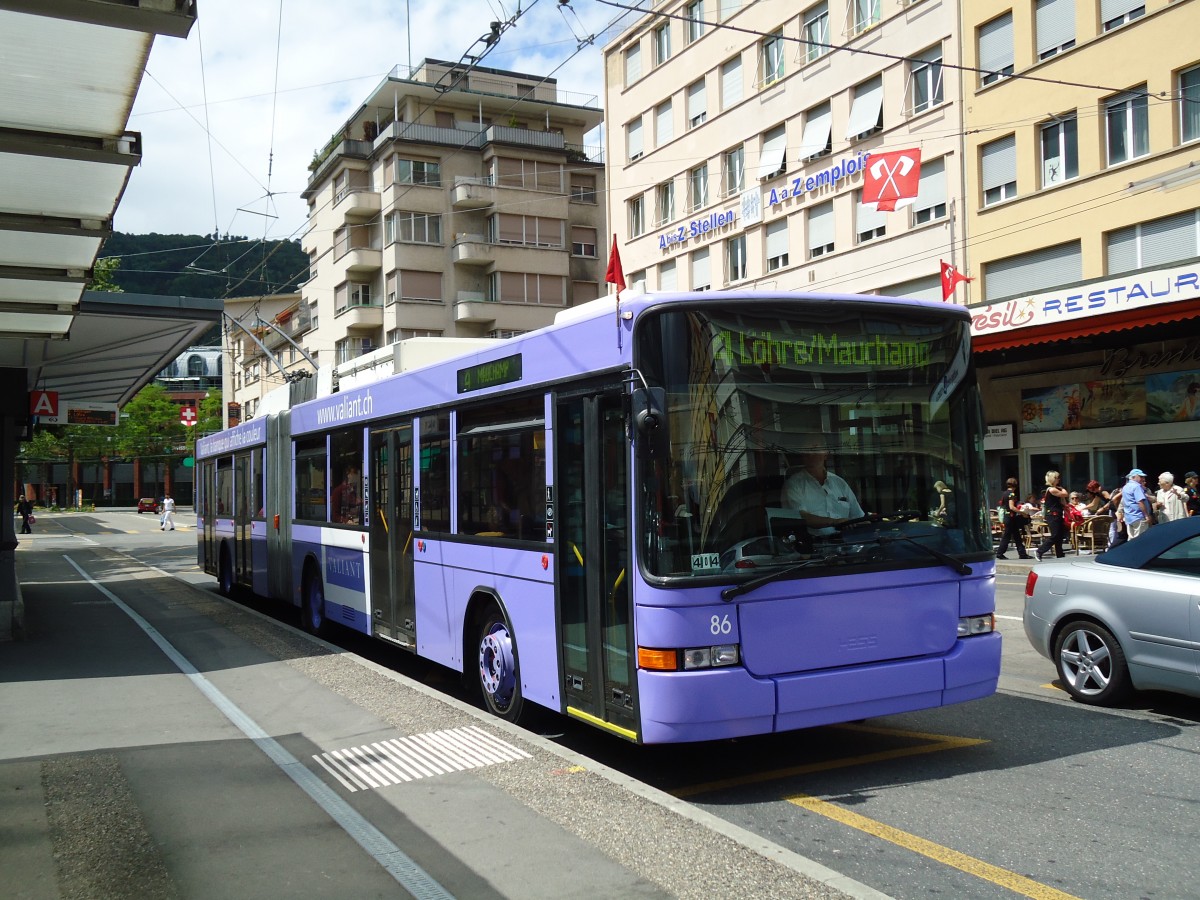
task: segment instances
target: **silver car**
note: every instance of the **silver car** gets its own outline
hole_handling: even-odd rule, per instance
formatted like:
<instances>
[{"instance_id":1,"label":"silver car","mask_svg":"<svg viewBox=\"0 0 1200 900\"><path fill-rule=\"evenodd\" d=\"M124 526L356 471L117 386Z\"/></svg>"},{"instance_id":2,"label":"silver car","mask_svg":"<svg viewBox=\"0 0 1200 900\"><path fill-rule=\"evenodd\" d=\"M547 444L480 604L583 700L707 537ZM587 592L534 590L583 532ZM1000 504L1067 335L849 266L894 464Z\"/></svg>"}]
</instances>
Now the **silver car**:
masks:
<instances>
[{"instance_id":1,"label":"silver car","mask_svg":"<svg viewBox=\"0 0 1200 900\"><path fill-rule=\"evenodd\" d=\"M1132 690L1164 690L1200 697L1200 515L1154 526L1137 538L1096 557L1077 557L1034 566L1027 577L1023 620L1025 632L1035 649L1055 663L1062 686L1079 702L1111 706Z\"/></svg>"}]
</instances>

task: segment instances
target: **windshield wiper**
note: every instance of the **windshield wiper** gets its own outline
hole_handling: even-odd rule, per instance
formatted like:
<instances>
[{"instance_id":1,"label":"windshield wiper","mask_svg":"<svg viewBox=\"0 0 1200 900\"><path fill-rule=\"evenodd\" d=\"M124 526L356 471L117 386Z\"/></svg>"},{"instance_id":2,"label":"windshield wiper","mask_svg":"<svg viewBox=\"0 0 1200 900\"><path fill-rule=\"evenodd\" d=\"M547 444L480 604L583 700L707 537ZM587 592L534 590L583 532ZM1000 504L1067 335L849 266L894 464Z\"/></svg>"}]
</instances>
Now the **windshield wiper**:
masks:
<instances>
[{"instance_id":1,"label":"windshield wiper","mask_svg":"<svg viewBox=\"0 0 1200 900\"><path fill-rule=\"evenodd\" d=\"M880 535L875 538L880 543L905 542L914 545L933 558L954 570L957 574L965 576L971 574L971 569L966 563L935 548L922 544L907 535Z\"/></svg>"},{"instance_id":2,"label":"windshield wiper","mask_svg":"<svg viewBox=\"0 0 1200 900\"><path fill-rule=\"evenodd\" d=\"M737 597L750 592L762 586L778 580L783 579L804 569L836 561L837 557L828 556L820 558L806 560L805 562L763 575L740 584L723 589L719 595L724 601L728 602Z\"/></svg>"}]
</instances>

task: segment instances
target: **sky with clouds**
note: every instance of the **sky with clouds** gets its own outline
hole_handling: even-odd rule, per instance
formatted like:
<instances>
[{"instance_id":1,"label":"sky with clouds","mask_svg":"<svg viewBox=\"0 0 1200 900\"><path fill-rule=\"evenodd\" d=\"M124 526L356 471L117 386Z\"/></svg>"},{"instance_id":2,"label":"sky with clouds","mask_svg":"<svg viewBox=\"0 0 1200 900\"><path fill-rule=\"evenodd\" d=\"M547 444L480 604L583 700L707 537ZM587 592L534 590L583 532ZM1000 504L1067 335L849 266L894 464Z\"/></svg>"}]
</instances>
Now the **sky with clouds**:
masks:
<instances>
[{"instance_id":1,"label":"sky with clouds","mask_svg":"<svg viewBox=\"0 0 1200 900\"><path fill-rule=\"evenodd\" d=\"M115 230L130 233L226 234L275 238L300 238L305 227L306 205L299 195L307 185L309 161L395 66L408 66L410 41L413 62L429 57L458 61L487 31L489 23L522 13L480 65L557 77L560 92L595 95L602 104L603 68L601 47L615 32L608 28L622 11L590 0L573 0L566 10L555 0L462 0L454 5L437 0L199 0L197 23L186 40L156 37L128 127L143 134L143 161L133 172L115 216ZM580 37L596 34L595 43L576 53ZM633 21L629 13L618 27Z\"/></svg>"}]
</instances>

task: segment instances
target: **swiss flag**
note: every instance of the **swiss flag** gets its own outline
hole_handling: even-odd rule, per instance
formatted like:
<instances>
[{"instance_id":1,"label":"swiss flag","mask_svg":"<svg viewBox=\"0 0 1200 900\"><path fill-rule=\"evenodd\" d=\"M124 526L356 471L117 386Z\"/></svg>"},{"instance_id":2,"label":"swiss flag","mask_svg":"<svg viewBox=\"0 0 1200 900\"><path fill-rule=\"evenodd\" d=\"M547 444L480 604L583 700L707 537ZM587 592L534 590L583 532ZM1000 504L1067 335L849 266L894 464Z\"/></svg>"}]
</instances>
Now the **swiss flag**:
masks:
<instances>
[{"instance_id":1,"label":"swiss flag","mask_svg":"<svg viewBox=\"0 0 1200 900\"><path fill-rule=\"evenodd\" d=\"M962 275L952 264L949 264L944 261L940 261L943 301L948 300L953 293L957 285L961 282L969 282L974 279Z\"/></svg>"},{"instance_id":2,"label":"swiss flag","mask_svg":"<svg viewBox=\"0 0 1200 900\"><path fill-rule=\"evenodd\" d=\"M183 406L180 410L180 421L183 426L196 426L198 417L196 408L192 406Z\"/></svg>"},{"instance_id":3,"label":"swiss flag","mask_svg":"<svg viewBox=\"0 0 1200 900\"><path fill-rule=\"evenodd\" d=\"M876 204L879 211L891 211L910 204L917 198L919 186L921 150L917 148L897 151L871 156L866 167L862 192L863 205Z\"/></svg>"},{"instance_id":4,"label":"swiss flag","mask_svg":"<svg viewBox=\"0 0 1200 900\"><path fill-rule=\"evenodd\" d=\"M618 293L626 288L626 285L619 253L616 234L614 232L606 276L606 283L610 283L616 285Z\"/></svg>"}]
</instances>

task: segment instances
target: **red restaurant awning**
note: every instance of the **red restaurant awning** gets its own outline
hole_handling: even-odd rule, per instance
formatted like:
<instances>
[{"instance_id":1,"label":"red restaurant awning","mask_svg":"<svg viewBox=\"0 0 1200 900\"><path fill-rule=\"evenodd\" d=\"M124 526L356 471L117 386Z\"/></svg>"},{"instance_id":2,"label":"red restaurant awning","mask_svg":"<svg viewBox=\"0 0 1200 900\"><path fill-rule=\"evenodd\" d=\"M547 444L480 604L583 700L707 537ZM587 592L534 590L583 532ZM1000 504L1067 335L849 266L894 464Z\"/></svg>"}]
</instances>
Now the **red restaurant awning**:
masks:
<instances>
[{"instance_id":1,"label":"red restaurant awning","mask_svg":"<svg viewBox=\"0 0 1200 900\"><path fill-rule=\"evenodd\" d=\"M1098 316L1042 325L1036 327L1012 329L973 337L973 351L979 353L1021 347L1174 322L1200 318L1200 300L1191 300L1134 309Z\"/></svg>"}]
</instances>

